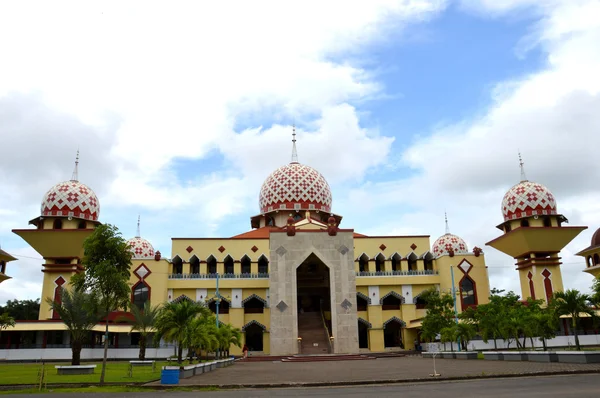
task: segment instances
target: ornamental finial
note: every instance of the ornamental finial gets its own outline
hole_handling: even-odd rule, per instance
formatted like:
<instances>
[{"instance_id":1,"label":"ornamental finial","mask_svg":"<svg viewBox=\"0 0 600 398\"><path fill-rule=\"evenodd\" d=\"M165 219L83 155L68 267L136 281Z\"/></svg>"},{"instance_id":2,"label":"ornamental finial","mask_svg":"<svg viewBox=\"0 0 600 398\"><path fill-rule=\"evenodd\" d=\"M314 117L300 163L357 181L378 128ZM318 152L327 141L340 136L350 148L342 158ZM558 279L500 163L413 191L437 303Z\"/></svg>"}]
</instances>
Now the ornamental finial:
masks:
<instances>
[{"instance_id":1,"label":"ornamental finial","mask_svg":"<svg viewBox=\"0 0 600 398\"><path fill-rule=\"evenodd\" d=\"M78 173L79 155L79 150L78 148L76 156L75 165L71 180L74 181L78 181Z\"/></svg>"},{"instance_id":2,"label":"ornamental finial","mask_svg":"<svg viewBox=\"0 0 600 398\"><path fill-rule=\"evenodd\" d=\"M519 151L518 155L519 157L519 161L521 176L521 182L527 181L527 180L524 167L524 163L522 159L520 151Z\"/></svg>"},{"instance_id":3,"label":"ornamental finial","mask_svg":"<svg viewBox=\"0 0 600 398\"><path fill-rule=\"evenodd\" d=\"M296 145L296 134L295 123L293 126L293 130L292 137L293 135L292 143L293 141L292 156L292 163L298 163L298 157Z\"/></svg>"},{"instance_id":4,"label":"ornamental finial","mask_svg":"<svg viewBox=\"0 0 600 398\"><path fill-rule=\"evenodd\" d=\"M450 233L448 221L447 214L445 211L445 233L448 234Z\"/></svg>"},{"instance_id":5,"label":"ornamental finial","mask_svg":"<svg viewBox=\"0 0 600 398\"><path fill-rule=\"evenodd\" d=\"M140 228L140 215L138 215L137 228L137 233L136 237L139 238L141 237Z\"/></svg>"}]
</instances>

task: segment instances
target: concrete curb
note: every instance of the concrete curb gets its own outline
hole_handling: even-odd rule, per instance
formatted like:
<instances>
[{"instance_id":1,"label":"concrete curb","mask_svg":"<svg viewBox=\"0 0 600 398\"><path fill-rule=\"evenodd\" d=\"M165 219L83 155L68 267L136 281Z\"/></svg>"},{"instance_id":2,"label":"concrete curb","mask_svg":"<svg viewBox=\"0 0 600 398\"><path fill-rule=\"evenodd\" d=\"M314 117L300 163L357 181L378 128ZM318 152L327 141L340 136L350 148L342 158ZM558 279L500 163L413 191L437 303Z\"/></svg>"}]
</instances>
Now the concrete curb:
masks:
<instances>
[{"instance_id":1,"label":"concrete curb","mask_svg":"<svg viewBox=\"0 0 600 398\"><path fill-rule=\"evenodd\" d=\"M274 383L250 384L180 384L175 386L171 385L153 385L145 384L140 387L158 390L167 390L174 387L193 388L202 388L230 390L241 389L263 389L286 388L323 387L350 386L373 385L419 383L436 382L459 381L485 379L496 379L520 377L552 376L557 375L599 374L600 370L572 370L574 371L542 372L535 372L516 374L499 374L445 377L438 377L403 379L371 380L353 381L325 382Z\"/></svg>"}]
</instances>

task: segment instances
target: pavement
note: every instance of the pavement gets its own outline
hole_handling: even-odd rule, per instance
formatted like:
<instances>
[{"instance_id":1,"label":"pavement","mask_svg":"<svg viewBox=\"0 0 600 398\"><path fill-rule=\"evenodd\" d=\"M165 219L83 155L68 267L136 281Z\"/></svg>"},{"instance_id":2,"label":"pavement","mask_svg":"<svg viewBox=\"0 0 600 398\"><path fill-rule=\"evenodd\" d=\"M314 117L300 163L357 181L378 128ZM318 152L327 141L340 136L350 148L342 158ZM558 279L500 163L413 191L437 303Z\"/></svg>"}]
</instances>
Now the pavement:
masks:
<instances>
[{"instance_id":1,"label":"pavement","mask_svg":"<svg viewBox=\"0 0 600 398\"><path fill-rule=\"evenodd\" d=\"M237 362L232 366L218 369L210 373L180 380L180 386L189 387L250 388L269 388L293 386L325 386L392 383L415 381L429 381L433 372L433 360L415 356L396 358L381 358L374 360L341 361L329 362L299 362L301 363L275 361L269 362ZM436 370L441 376L435 379L451 379L553 374L578 373L600 373L600 364L574 364L507 361L435 359ZM147 384L147 386L160 387L160 381Z\"/></svg>"},{"instance_id":2,"label":"pavement","mask_svg":"<svg viewBox=\"0 0 600 398\"><path fill-rule=\"evenodd\" d=\"M230 398L279 397L309 397L313 398L340 397L358 398L369 396L380 398L400 397L405 398L430 397L459 397L463 398L484 396L488 398L520 397L535 398L567 398L571 397L584 398L592 397L597 398L600 390L600 378L595 375L557 375L555 376L510 378L506 379L491 379L460 381L449 381L370 386L341 387L297 388L251 390L243 389L223 391L202 391L180 392L155 391L124 393L94 393L93 398L180 398L203 397ZM6 395L24 398L52 398L88 395L75 393L71 394L51 394L42 394Z\"/></svg>"}]
</instances>

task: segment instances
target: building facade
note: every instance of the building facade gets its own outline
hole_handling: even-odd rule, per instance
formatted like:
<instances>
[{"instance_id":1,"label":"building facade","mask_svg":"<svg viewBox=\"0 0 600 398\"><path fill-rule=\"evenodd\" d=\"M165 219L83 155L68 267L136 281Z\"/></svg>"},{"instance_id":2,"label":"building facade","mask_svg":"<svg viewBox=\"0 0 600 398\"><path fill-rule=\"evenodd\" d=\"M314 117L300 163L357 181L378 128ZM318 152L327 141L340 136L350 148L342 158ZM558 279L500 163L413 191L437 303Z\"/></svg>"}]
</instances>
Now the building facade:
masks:
<instances>
[{"instance_id":1,"label":"building facade","mask_svg":"<svg viewBox=\"0 0 600 398\"><path fill-rule=\"evenodd\" d=\"M470 251L465 241L448 230L432 244L428 235L400 236L367 236L342 225L342 216L332 212L333 199L327 180L315 169L298 162L294 142L292 162L277 169L266 178L259 193L259 214L250 217L250 230L232 237L216 238L172 237L170 257L160 253L139 233L128 241L132 249L131 302L141 307L148 300L154 305L177 300L190 300L204 303L217 314L220 321L242 329L245 344L254 352L273 355L332 353L351 353L415 348L425 310L420 294L431 288L455 293L457 311L488 302L490 288L483 250L475 246ZM100 222L100 203L92 189L78 180L77 163L72 179L55 185L44 195L40 215L29 222L34 228L13 230L43 257L42 272L41 305L38 322L20 322L3 334L0 346L18 347L24 340L42 348L68 343L64 326L46 302L47 298L60 300L61 287L68 287L70 278L83 270L83 242ZM111 347L135 346L135 336L128 325L111 322L109 329ZM89 344L99 344L102 328L99 324L96 339ZM232 347L232 353L239 354L239 348Z\"/></svg>"}]
</instances>

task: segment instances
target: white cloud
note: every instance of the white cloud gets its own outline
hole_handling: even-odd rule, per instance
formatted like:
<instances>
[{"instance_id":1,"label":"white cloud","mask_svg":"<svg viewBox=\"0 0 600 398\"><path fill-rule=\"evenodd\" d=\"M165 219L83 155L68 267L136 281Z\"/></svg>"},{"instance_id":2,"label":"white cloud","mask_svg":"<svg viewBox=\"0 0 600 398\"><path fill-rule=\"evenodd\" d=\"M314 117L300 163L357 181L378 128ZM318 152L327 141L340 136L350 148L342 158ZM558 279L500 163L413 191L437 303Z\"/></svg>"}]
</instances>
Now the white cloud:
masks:
<instances>
[{"instance_id":1,"label":"white cloud","mask_svg":"<svg viewBox=\"0 0 600 398\"><path fill-rule=\"evenodd\" d=\"M519 180L517 150L524 154L528 179L548 185L557 198L559 211L567 216L573 225L590 225L588 229L562 251L565 287L588 290L592 277L581 272L585 266L582 259L573 254L588 246L591 235L600 225L600 210L597 199L600 192L600 171L597 166L597 149L600 144L600 76L597 72L600 68L600 20L594 17L600 13L600 3L593 1L535 2L541 20L528 40L544 47L548 62L544 69L513 81L501 82L491 94L494 101L482 117L439 128L407 149L403 157L404 163L419 173L410 179L367 186L372 207L403 206L416 209L418 220L408 216L390 217L386 224L379 225L379 231L393 230L395 225L437 225L433 239L443 232L443 210L450 211L452 231L464 237L470 246L483 244L501 233L493 227L501 222L500 204L505 191ZM489 247L484 247L490 271L491 285L520 291L516 271L511 267L513 260ZM535 4L527 1L477 2L478 11L496 17ZM353 205L358 206L365 194L357 191Z\"/></svg>"}]
</instances>

